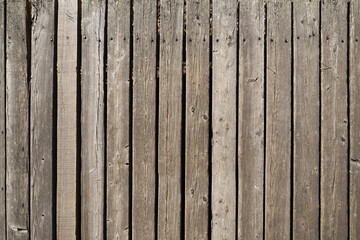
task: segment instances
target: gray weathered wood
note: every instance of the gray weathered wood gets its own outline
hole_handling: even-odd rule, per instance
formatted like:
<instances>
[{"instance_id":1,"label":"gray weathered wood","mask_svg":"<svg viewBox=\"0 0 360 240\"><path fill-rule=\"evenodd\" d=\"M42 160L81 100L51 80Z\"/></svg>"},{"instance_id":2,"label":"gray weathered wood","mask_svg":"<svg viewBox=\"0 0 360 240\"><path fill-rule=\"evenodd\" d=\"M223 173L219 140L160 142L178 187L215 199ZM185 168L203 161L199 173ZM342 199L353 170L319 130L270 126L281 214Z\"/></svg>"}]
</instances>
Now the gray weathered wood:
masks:
<instances>
[{"instance_id":1,"label":"gray weathered wood","mask_svg":"<svg viewBox=\"0 0 360 240\"><path fill-rule=\"evenodd\" d=\"M264 19L264 0L259 0L255 1L251 0L241 0L239 9L239 89L238 144L239 189L238 196L238 239L263 239L263 199L264 189L263 185L264 181L264 79Z\"/></svg>"},{"instance_id":2,"label":"gray weathered wood","mask_svg":"<svg viewBox=\"0 0 360 240\"><path fill-rule=\"evenodd\" d=\"M156 50L157 0L134 0L134 25L133 40L134 44L133 53L133 134L133 157L132 208L132 237L136 240L140 239L145 240L155 239L155 206L156 178L155 171L156 161L155 157L156 137L155 133L156 105Z\"/></svg>"},{"instance_id":3,"label":"gray weathered wood","mask_svg":"<svg viewBox=\"0 0 360 240\"><path fill-rule=\"evenodd\" d=\"M26 28L26 1L21 0L7 1L6 16L6 75L7 79L6 88L6 158L7 173L6 180L7 239L29 239L29 93L27 67L27 43Z\"/></svg>"},{"instance_id":4,"label":"gray weathered wood","mask_svg":"<svg viewBox=\"0 0 360 240\"><path fill-rule=\"evenodd\" d=\"M360 239L360 205L359 207L360 199L360 134L359 136L360 128L360 94L359 96L360 88L360 83L359 79L360 75L360 58L359 60L360 48L359 44L360 36L360 1L351 1L350 14L350 60L350 110L350 157L350 190L349 194L350 200L350 230L350 239L354 240L356 239Z\"/></svg>"},{"instance_id":5,"label":"gray weathered wood","mask_svg":"<svg viewBox=\"0 0 360 240\"><path fill-rule=\"evenodd\" d=\"M265 239L290 239L290 227L291 223L290 214L290 200L291 194L290 190L291 156L291 2L286 0L268 0L267 5L267 41L266 104L266 142L265 203Z\"/></svg>"},{"instance_id":6,"label":"gray weathered wood","mask_svg":"<svg viewBox=\"0 0 360 240\"><path fill-rule=\"evenodd\" d=\"M159 86L159 138L158 149L159 153L158 164L159 181L158 220L158 235L159 239L180 239L181 229L181 170L182 162L181 143L182 133L181 129L182 119L182 61L183 27L183 0L161 0L160 5L160 41Z\"/></svg>"},{"instance_id":7,"label":"gray weathered wood","mask_svg":"<svg viewBox=\"0 0 360 240\"><path fill-rule=\"evenodd\" d=\"M294 154L293 217L293 235L294 239L319 239L319 149L319 115L320 110L319 101L320 103L319 75L319 1L303 1L299 0L293 2L294 16L294 83L294 110Z\"/></svg>"},{"instance_id":8,"label":"gray weathered wood","mask_svg":"<svg viewBox=\"0 0 360 240\"><path fill-rule=\"evenodd\" d=\"M212 146L212 229L211 237L215 239L235 239L237 231L236 220L236 168L236 115L237 59L237 10L238 2L235 0L213 0L213 55L212 104L212 129L213 133Z\"/></svg>"},{"instance_id":9,"label":"gray weathered wood","mask_svg":"<svg viewBox=\"0 0 360 240\"><path fill-rule=\"evenodd\" d=\"M129 233L129 202L129 123L129 93L130 73L129 74L130 61L130 0L121 1L115 0L110 0L108 3L108 40L107 95L107 239L129 239Z\"/></svg>"},{"instance_id":10,"label":"gray weathered wood","mask_svg":"<svg viewBox=\"0 0 360 240\"><path fill-rule=\"evenodd\" d=\"M105 7L105 1L99 0L84 0L82 3L82 22L81 31L82 35L81 78L81 239L103 239L104 235L104 167L105 161L104 156L104 45Z\"/></svg>"},{"instance_id":11,"label":"gray weathered wood","mask_svg":"<svg viewBox=\"0 0 360 240\"><path fill-rule=\"evenodd\" d=\"M186 125L185 139L186 143L185 150L185 232L185 240L200 239L205 240L209 238L209 228L208 224L209 212L209 114L209 72L210 65L209 58L209 34L210 30L209 19L210 7L209 0L198 1L196 0L186 1L186 103L185 108L186 120L185 127Z\"/></svg>"},{"instance_id":12,"label":"gray weathered wood","mask_svg":"<svg viewBox=\"0 0 360 240\"><path fill-rule=\"evenodd\" d=\"M6 139L5 130L5 47L4 49L5 43L5 16L4 12L5 6L5 0L0 0L0 240L5 240L6 238L6 187L5 188L6 182L6 163L5 144L6 144L5 137Z\"/></svg>"},{"instance_id":13,"label":"gray weathered wood","mask_svg":"<svg viewBox=\"0 0 360 240\"><path fill-rule=\"evenodd\" d=\"M347 91L347 0L326 0L322 1L321 12L321 28L321 207L321 234L320 232L321 239L347 239L348 233L348 206L347 202L348 198L347 186L348 176L347 170L348 164L348 146Z\"/></svg>"},{"instance_id":14,"label":"gray weathered wood","mask_svg":"<svg viewBox=\"0 0 360 240\"><path fill-rule=\"evenodd\" d=\"M56 214L57 222L56 226L57 232L57 239L61 240L76 239L76 179L77 143L76 139L77 133L77 118L76 114L77 86L77 78L76 74L77 60L77 22L78 8L77 1L73 0L58 0L58 22L57 71L57 92L57 115L57 179Z\"/></svg>"},{"instance_id":15,"label":"gray weathered wood","mask_svg":"<svg viewBox=\"0 0 360 240\"><path fill-rule=\"evenodd\" d=\"M31 221L30 231L32 239L51 239L53 235L53 159L53 97L54 63L54 0L49 0L45 1L41 0L32 0L32 17L31 42L31 88L30 124L31 128L30 137L30 174L31 178L30 187L30 213Z\"/></svg>"}]
</instances>

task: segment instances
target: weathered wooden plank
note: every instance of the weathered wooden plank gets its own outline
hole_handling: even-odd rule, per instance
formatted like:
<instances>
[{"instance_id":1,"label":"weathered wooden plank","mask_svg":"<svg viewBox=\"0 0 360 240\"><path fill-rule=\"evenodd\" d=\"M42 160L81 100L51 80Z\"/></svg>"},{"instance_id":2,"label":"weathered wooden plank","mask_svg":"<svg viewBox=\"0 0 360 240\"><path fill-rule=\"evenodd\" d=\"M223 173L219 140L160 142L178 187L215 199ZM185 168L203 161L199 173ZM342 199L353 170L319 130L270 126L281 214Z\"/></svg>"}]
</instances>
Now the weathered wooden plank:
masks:
<instances>
[{"instance_id":1,"label":"weathered wooden plank","mask_svg":"<svg viewBox=\"0 0 360 240\"><path fill-rule=\"evenodd\" d=\"M130 67L130 0L121 1L113 0L108 1L108 40L107 93L107 239L129 239L129 233L129 202L129 124L129 91L130 75L129 71Z\"/></svg>"},{"instance_id":2,"label":"weathered wooden plank","mask_svg":"<svg viewBox=\"0 0 360 240\"><path fill-rule=\"evenodd\" d=\"M212 231L212 238L217 239L236 239L236 174L236 115L237 59L237 10L238 2L235 0L213 0L213 50L212 109L212 128L213 132L212 147Z\"/></svg>"},{"instance_id":3,"label":"weathered wooden plank","mask_svg":"<svg viewBox=\"0 0 360 240\"><path fill-rule=\"evenodd\" d=\"M359 207L360 199L360 138L359 134L360 130L360 98L359 94L360 90L360 83L359 79L360 75L360 62L359 58L360 50L359 42L360 36L360 1L351 1L350 10L350 52L350 64L349 68L350 72L350 111L350 157L350 190L349 194L350 200L350 229L350 239L360 239L360 205Z\"/></svg>"},{"instance_id":4,"label":"weathered wooden plank","mask_svg":"<svg viewBox=\"0 0 360 240\"><path fill-rule=\"evenodd\" d=\"M319 239L319 133L320 128L319 124L320 104L319 66L319 1L300 1L294 1L294 44L294 101L294 156L293 215L293 235L294 239Z\"/></svg>"},{"instance_id":5,"label":"weathered wooden plank","mask_svg":"<svg viewBox=\"0 0 360 240\"><path fill-rule=\"evenodd\" d=\"M265 204L265 239L290 239L290 227L291 223L290 214L290 200L291 194L290 190L291 184L290 178L291 170L291 43L291 2L286 0L269 0L267 3L267 52L266 92L266 141Z\"/></svg>"},{"instance_id":6,"label":"weathered wooden plank","mask_svg":"<svg viewBox=\"0 0 360 240\"><path fill-rule=\"evenodd\" d=\"M183 27L183 0L161 0L160 5L160 34L159 91L159 138L158 149L159 153L158 164L159 184L158 217L158 235L159 239L181 239L181 172L181 143L182 133L181 129L182 121L182 61Z\"/></svg>"},{"instance_id":7,"label":"weathered wooden plank","mask_svg":"<svg viewBox=\"0 0 360 240\"><path fill-rule=\"evenodd\" d=\"M81 27L82 37L81 80L81 239L103 239L104 235L104 167L105 162L104 147L104 37L105 15L105 1L97 0L84 0L82 3L82 29Z\"/></svg>"},{"instance_id":8,"label":"weathered wooden plank","mask_svg":"<svg viewBox=\"0 0 360 240\"><path fill-rule=\"evenodd\" d=\"M134 12L133 39L134 43L133 54L133 135L133 162L132 217L132 235L133 239L155 239L155 205L156 179L155 171L156 161L155 157L156 137L155 133L156 123L156 48L157 0L134 0L134 4L133 8Z\"/></svg>"},{"instance_id":9,"label":"weathered wooden plank","mask_svg":"<svg viewBox=\"0 0 360 240\"><path fill-rule=\"evenodd\" d=\"M348 235L348 212L347 195L348 176L347 172L348 162L348 146L347 91L347 0L341 0L335 1L331 0L322 1L321 12L321 103L321 209L321 239L346 239Z\"/></svg>"},{"instance_id":10,"label":"weathered wooden plank","mask_svg":"<svg viewBox=\"0 0 360 240\"><path fill-rule=\"evenodd\" d=\"M7 239L29 239L29 93L27 69L27 47L26 24L26 2L21 0L7 1L6 8L6 73L7 77L6 90L6 144L7 172L6 177Z\"/></svg>"},{"instance_id":11,"label":"weathered wooden plank","mask_svg":"<svg viewBox=\"0 0 360 240\"><path fill-rule=\"evenodd\" d=\"M31 50L31 73L32 77L31 81L30 122L31 129L30 136L30 174L31 178L30 187L30 210L31 222L30 230L32 239L49 239L53 238L53 158L53 93L54 71L54 4L54 0L34 0L32 3L32 9Z\"/></svg>"},{"instance_id":12,"label":"weathered wooden plank","mask_svg":"<svg viewBox=\"0 0 360 240\"><path fill-rule=\"evenodd\" d=\"M210 65L209 58L210 6L209 0L198 1L196 0L186 1L186 104L185 108L186 122L185 139L186 143L185 162L185 240L200 239L208 239L210 234L208 225L209 211L209 109L209 83Z\"/></svg>"},{"instance_id":13,"label":"weathered wooden plank","mask_svg":"<svg viewBox=\"0 0 360 240\"><path fill-rule=\"evenodd\" d=\"M264 0L259 0L255 1L251 0L241 0L239 8L239 90L238 145L239 188L238 197L238 239L263 239L263 199L264 189L263 185L264 181L264 127L264 68L265 64L264 47Z\"/></svg>"},{"instance_id":14,"label":"weathered wooden plank","mask_svg":"<svg viewBox=\"0 0 360 240\"><path fill-rule=\"evenodd\" d=\"M58 80L57 89L58 90L57 97L57 162L57 195L56 197L57 239L64 240L76 238L76 182L77 140L76 142L77 134L77 74L76 70L77 64L77 27L78 5L77 1L71 0L58 0L58 31L57 62L57 82Z\"/></svg>"},{"instance_id":15,"label":"weathered wooden plank","mask_svg":"<svg viewBox=\"0 0 360 240\"><path fill-rule=\"evenodd\" d=\"M6 144L5 137L6 139L5 130L5 78L5 19L5 0L0 0L0 240L5 240L6 238L6 187L5 188L6 182L6 163L5 144Z\"/></svg>"}]
</instances>

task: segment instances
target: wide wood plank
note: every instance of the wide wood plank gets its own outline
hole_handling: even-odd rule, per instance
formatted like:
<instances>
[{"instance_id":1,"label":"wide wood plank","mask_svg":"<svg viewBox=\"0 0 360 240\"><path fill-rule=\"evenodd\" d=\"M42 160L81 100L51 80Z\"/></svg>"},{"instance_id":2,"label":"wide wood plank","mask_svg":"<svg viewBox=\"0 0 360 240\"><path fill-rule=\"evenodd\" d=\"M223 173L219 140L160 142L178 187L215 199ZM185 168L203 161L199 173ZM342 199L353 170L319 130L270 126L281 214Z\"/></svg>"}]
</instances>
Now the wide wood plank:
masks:
<instances>
[{"instance_id":1,"label":"wide wood plank","mask_svg":"<svg viewBox=\"0 0 360 240\"><path fill-rule=\"evenodd\" d=\"M205 240L209 238L209 196L209 102L209 84L210 66L209 57L210 7L209 0L190 0L186 2L186 104L185 109L186 119L185 142L186 140L185 153L185 240L200 239Z\"/></svg>"},{"instance_id":2,"label":"wide wood plank","mask_svg":"<svg viewBox=\"0 0 360 240\"><path fill-rule=\"evenodd\" d=\"M290 180L291 168L291 65L291 2L286 0L269 0L267 4L267 50L266 95L266 142L265 203L265 239L290 239L290 227L291 223L290 214L290 202L291 192L290 193L291 184Z\"/></svg>"},{"instance_id":3,"label":"wide wood plank","mask_svg":"<svg viewBox=\"0 0 360 240\"><path fill-rule=\"evenodd\" d=\"M237 59L237 8L238 4L236 0L213 0L213 54L212 105L212 129L213 133L212 146L212 234L212 238L217 239L235 239L236 233L236 175L236 115Z\"/></svg>"},{"instance_id":4,"label":"wide wood plank","mask_svg":"<svg viewBox=\"0 0 360 240\"><path fill-rule=\"evenodd\" d=\"M108 40L107 70L107 168L107 239L129 239L129 210L129 143L129 109L130 57L130 0L121 1L111 0L108 3Z\"/></svg>"},{"instance_id":5,"label":"wide wood plank","mask_svg":"<svg viewBox=\"0 0 360 240\"><path fill-rule=\"evenodd\" d=\"M104 45L105 7L105 1L99 0L83 0L82 5L81 34L82 44L81 69L81 239L103 239L104 235L104 170L105 165L104 144Z\"/></svg>"},{"instance_id":6,"label":"wide wood plank","mask_svg":"<svg viewBox=\"0 0 360 240\"><path fill-rule=\"evenodd\" d=\"M6 238L6 186L5 188L6 182L6 163L5 144L6 144L5 137L6 139L5 130L5 70L5 25L5 0L0 0L0 240L5 240Z\"/></svg>"},{"instance_id":7,"label":"wide wood plank","mask_svg":"<svg viewBox=\"0 0 360 240\"><path fill-rule=\"evenodd\" d=\"M319 123L320 110L319 105L320 100L319 70L319 1L299 1L293 2L294 30L294 97L294 151L293 202L293 235L294 239L319 239L319 132L320 128Z\"/></svg>"},{"instance_id":8,"label":"wide wood plank","mask_svg":"<svg viewBox=\"0 0 360 240\"><path fill-rule=\"evenodd\" d=\"M133 39L134 43L133 54L133 121L133 130L132 137L133 151L132 155L133 161L132 165L133 169L132 196L132 237L136 240L146 240L155 239L155 216L156 168L155 150L156 144L156 137L155 133L156 123L156 58L157 0L134 0L134 4L133 8L134 12Z\"/></svg>"},{"instance_id":9,"label":"wide wood plank","mask_svg":"<svg viewBox=\"0 0 360 240\"><path fill-rule=\"evenodd\" d=\"M30 123L31 127L30 138L30 170L31 181L30 194L30 208L31 224L30 229L32 239L51 239L53 236L53 228L54 224L53 219L53 155L53 93L54 71L54 23L54 0L49 0L45 1L39 0L34 0L32 3L32 15L31 44L31 73L32 77L31 82L31 101L30 114L31 118Z\"/></svg>"},{"instance_id":10,"label":"wide wood plank","mask_svg":"<svg viewBox=\"0 0 360 240\"><path fill-rule=\"evenodd\" d=\"M238 179L239 183L238 202L238 239L263 239L263 225L264 163L264 81L264 68L265 64L264 49L264 0L259 0L255 1L251 0L241 0L239 8L239 93L238 97L239 101L238 132Z\"/></svg>"},{"instance_id":11,"label":"wide wood plank","mask_svg":"<svg viewBox=\"0 0 360 240\"><path fill-rule=\"evenodd\" d=\"M7 173L6 180L7 239L29 239L29 93L27 67L27 45L26 22L26 1L20 0L8 1L6 5L6 75L7 79L6 88L6 158Z\"/></svg>"},{"instance_id":12,"label":"wide wood plank","mask_svg":"<svg viewBox=\"0 0 360 240\"><path fill-rule=\"evenodd\" d=\"M321 209L321 239L346 239L348 235L348 195L347 191L348 181L348 138L347 99L347 10L347 0L326 0L322 2L321 11L321 99Z\"/></svg>"},{"instance_id":13,"label":"wide wood plank","mask_svg":"<svg viewBox=\"0 0 360 240\"><path fill-rule=\"evenodd\" d=\"M159 153L158 164L159 183L158 218L158 235L159 239L180 239L181 229L181 169L182 165L181 160L182 155L181 150L181 145L182 133L181 129L182 121L182 63L183 17L183 0L160 0L160 41L159 86L159 138L158 149Z\"/></svg>"},{"instance_id":14,"label":"wide wood plank","mask_svg":"<svg viewBox=\"0 0 360 240\"><path fill-rule=\"evenodd\" d=\"M57 91L58 89L57 98L57 177L56 213L57 223L56 221L57 239L61 240L76 239L76 194L77 140L77 74L76 70L77 64L77 27L78 5L77 1L71 0L58 0L58 23L57 70Z\"/></svg>"}]
</instances>

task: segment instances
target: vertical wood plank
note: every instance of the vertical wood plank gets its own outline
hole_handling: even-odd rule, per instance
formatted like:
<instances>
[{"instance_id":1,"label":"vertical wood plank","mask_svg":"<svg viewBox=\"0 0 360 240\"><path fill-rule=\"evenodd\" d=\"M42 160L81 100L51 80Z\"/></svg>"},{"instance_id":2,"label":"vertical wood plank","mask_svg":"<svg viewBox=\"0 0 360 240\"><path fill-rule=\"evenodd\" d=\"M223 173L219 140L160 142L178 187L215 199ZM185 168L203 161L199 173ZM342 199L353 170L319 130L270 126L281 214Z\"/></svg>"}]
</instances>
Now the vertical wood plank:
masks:
<instances>
[{"instance_id":1,"label":"vertical wood plank","mask_svg":"<svg viewBox=\"0 0 360 240\"><path fill-rule=\"evenodd\" d=\"M56 201L57 205L56 210L57 225L56 226L58 240L76 239L76 184L77 138L77 74L76 70L77 64L77 28L78 2L74 0L58 0L58 40L57 55L58 87L57 100L58 104L57 109L58 114L57 117L57 197Z\"/></svg>"},{"instance_id":2,"label":"vertical wood plank","mask_svg":"<svg viewBox=\"0 0 360 240\"><path fill-rule=\"evenodd\" d=\"M210 4L209 0L198 1L196 0L188 0L186 3L186 104L185 109L186 119L185 142L186 140L185 167L185 240L200 239L208 239L210 234L208 225L209 211L209 109L209 73L209 59Z\"/></svg>"},{"instance_id":3,"label":"vertical wood plank","mask_svg":"<svg viewBox=\"0 0 360 240\"><path fill-rule=\"evenodd\" d=\"M129 77L130 61L130 0L121 1L115 0L108 0L108 39L107 95L107 239L129 239L129 207L129 123L129 85L130 81Z\"/></svg>"},{"instance_id":4,"label":"vertical wood plank","mask_svg":"<svg viewBox=\"0 0 360 240\"><path fill-rule=\"evenodd\" d=\"M359 43L360 35L360 1L351 1L350 4L351 11L350 20L350 60L350 123L350 190L349 194L350 196L350 239L360 239L360 205L359 207L360 199L360 138L359 134L360 130L360 98L359 94L360 88L360 83L359 79L360 75L360 63L359 59L360 49Z\"/></svg>"},{"instance_id":5,"label":"vertical wood plank","mask_svg":"<svg viewBox=\"0 0 360 240\"><path fill-rule=\"evenodd\" d=\"M155 133L156 123L156 48L157 0L134 0L134 20L133 37L134 37L133 60L133 158L132 221L132 235L133 239L155 239L155 203L156 179L155 171L156 161L155 157L156 137Z\"/></svg>"},{"instance_id":6,"label":"vertical wood plank","mask_svg":"<svg viewBox=\"0 0 360 240\"><path fill-rule=\"evenodd\" d=\"M237 58L237 12L238 2L235 0L214 0L213 3L213 68L212 111L212 128L213 132L212 151L212 238L217 239L235 239L236 232L236 177L235 173L236 153L236 116Z\"/></svg>"},{"instance_id":7,"label":"vertical wood plank","mask_svg":"<svg viewBox=\"0 0 360 240\"><path fill-rule=\"evenodd\" d=\"M241 0L239 12L239 92L238 143L239 190L238 195L238 239L263 239L263 225L264 163L264 68L265 64L264 47L264 18L265 14L264 9L264 0L259 0L255 1L251 0Z\"/></svg>"},{"instance_id":8,"label":"vertical wood plank","mask_svg":"<svg viewBox=\"0 0 360 240\"><path fill-rule=\"evenodd\" d=\"M29 239L29 92L27 70L27 52L26 19L26 1L21 0L7 1L6 17L7 15L6 26L7 35L6 46L6 72L7 76L6 91L6 147L7 169L6 189L7 223L7 239Z\"/></svg>"},{"instance_id":9,"label":"vertical wood plank","mask_svg":"<svg viewBox=\"0 0 360 240\"><path fill-rule=\"evenodd\" d=\"M178 0L174 1L168 0L161 0L160 5L160 42L159 97L159 141L158 145L159 157L159 165L158 169L159 173L158 228L158 235L159 239L180 239L181 229L181 155L181 147L182 101L182 57L183 23L183 0Z\"/></svg>"},{"instance_id":10,"label":"vertical wood plank","mask_svg":"<svg viewBox=\"0 0 360 240\"><path fill-rule=\"evenodd\" d=\"M291 156L291 56L291 2L284 0L268 0L267 5L267 70L266 74L267 78L266 95L266 170L265 177L266 181L265 186L265 239L290 239L290 200L291 194L290 190Z\"/></svg>"},{"instance_id":11,"label":"vertical wood plank","mask_svg":"<svg viewBox=\"0 0 360 240\"><path fill-rule=\"evenodd\" d=\"M6 240L6 196L5 192L6 192L6 161L5 144L6 144L5 137L6 139L5 130L5 78L5 19L5 0L0 0L0 240Z\"/></svg>"},{"instance_id":12,"label":"vertical wood plank","mask_svg":"<svg viewBox=\"0 0 360 240\"><path fill-rule=\"evenodd\" d=\"M319 133L320 127L319 125L320 103L319 94L319 28L319 1L294 1L294 37L293 41L294 49L294 144L294 176L293 235L294 239L319 239Z\"/></svg>"},{"instance_id":13,"label":"vertical wood plank","mask_svg":"<svg viewBox=\"0 0 360 240\"><path fill-rule=\"evenodd\" d=\"M343 239L348 237L348 222L347 185L348 177L347 173L348 159L348 147L347 90L347 0L341 0L335 1L331 0L322 1L321 14L322 18L321 23L321 235L321 239Z\"/></svg>"},{"instance_id":14,"label":"vertical wood plank","mask_svg":"<svg viewBox=\"0 0 360 240\"><path fill-rule=\"evenodd\" d=\"M104 235L104 168L105 161L104 156L104 88L104 37L105 15L105 1L99 0L84 0L82 3L82 26L81 30L82 34L81 83L81 239L103 239Z\"/></svg>"},{"instance_id":15,"label":"vertical wood plank","mask_svg":"<svg viewBox=\"0 0 360 240\"><path fill-rule=\"evenodd\" d=\"M32 27L31 42L32 46L31 59L31 73L32 77L31 84L31 100L30 113L31 117L30 122L31 129L30 136L30 167L31 171L30 194L31 223L30 230L32 239L51 239L53 236L53 151L53 100L54 54L54 0L49 0L45 1L39 0L34 0L32 3Z\"/></svg>"}]
</instances>

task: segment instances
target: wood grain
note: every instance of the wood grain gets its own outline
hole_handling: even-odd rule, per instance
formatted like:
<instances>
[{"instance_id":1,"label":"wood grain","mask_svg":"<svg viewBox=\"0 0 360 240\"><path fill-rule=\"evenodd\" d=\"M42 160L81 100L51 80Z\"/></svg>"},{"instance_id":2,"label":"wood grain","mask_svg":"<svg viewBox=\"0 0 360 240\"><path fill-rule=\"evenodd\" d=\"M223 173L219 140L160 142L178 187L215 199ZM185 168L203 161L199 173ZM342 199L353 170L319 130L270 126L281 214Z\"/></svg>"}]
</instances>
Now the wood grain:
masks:
<instances>
[{"instance_id":1,"label":"wood grain","mask_svg":"<svg viewBox=\"0 0 360 240\"><path fill-rule=\"evenodd\" d=\"M181 176L182 156L181 152L182 128L182 64L183 18L183 0L178 0L174 1L168 0L160 0L160 39L159 82L159 138L158 149L159 153L158 164L159 183L158 218L158 235L159 239L180 239L181 235Z\"/></svg>"},{"instance_id":2,"label":"wood grain","mask_svg":"<svg viewBox=\"0 0 360 240\"><path fill-rule=\"evenodd\" d=\"M348 182L348 148L347 83L347 0L334 1L330 0L326 0L322 2L321 11L321 74L321 207L321 227L320 232L321 239L346 239L348 235L348 195L347 190Z\"/></svg>"},{"instance_id":3,"label":"wood grain","mask_svg":"<svg viewBox=\"0 0 360 240\"><path fill-rule=\"evenodd\" d=\"M5 95L6 93L5 88L6 84L5 77L5 0L0 0L0 240L6 240L6 151L5 147L6 143L5 124Z\"/></svg>"}]
</instances>

